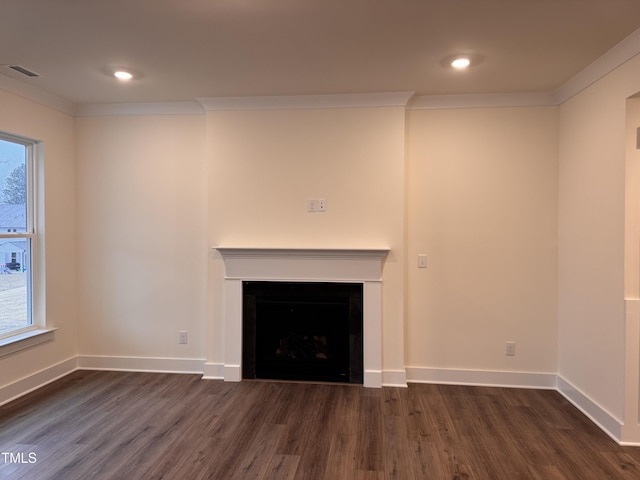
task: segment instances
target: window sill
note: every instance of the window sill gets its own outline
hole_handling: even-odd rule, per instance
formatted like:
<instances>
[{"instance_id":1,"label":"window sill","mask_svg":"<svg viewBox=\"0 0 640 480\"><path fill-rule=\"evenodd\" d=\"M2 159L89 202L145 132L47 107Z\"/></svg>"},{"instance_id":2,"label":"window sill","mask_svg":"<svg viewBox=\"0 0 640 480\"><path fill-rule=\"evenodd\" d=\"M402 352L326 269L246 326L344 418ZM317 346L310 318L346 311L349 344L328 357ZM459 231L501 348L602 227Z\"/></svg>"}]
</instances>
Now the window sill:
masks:
<instances>
[{"instance_id":1,"label":"window sill","mask_svg":"<svg viewBox=\"0 0 640 480\"><path fill-rule=\"evenodd\" d=\"M54 336L55 328L50 328L48 329L37 329L31 330L15 335L1 339L0 340L0 357L12 354L19 351L47 342L53 340Z\"/></svg>"}]
</instances>

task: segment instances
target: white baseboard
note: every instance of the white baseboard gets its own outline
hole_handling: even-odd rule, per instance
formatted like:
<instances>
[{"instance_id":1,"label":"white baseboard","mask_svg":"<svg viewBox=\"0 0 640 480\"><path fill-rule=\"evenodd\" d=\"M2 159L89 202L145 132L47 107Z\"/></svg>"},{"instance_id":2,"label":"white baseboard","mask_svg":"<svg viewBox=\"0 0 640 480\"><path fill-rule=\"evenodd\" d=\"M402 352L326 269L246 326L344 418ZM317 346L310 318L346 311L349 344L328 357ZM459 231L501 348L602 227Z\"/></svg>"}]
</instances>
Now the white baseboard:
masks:
<instances>
[{"instance_id":1,"label":"white baseboard","mask_svg":"<svg viewBox=\"0 0 640 480\"><path fill-rule=\"evenodd\" d=\"M382 384L382 371L378 370L367 370L365 369L363 373L363 385L368 388L381 388Z\"/></svg>"},{"instance_id":2,"label":"white baseboard","mask_svg":"<svg viewBox=\"0 0 640 480\"><path fill-rule=\"evenodd\" d=\"M383 386L390 386L407 387L405 371L378 371L368 370L364 372L364 379L363 383L365 387L372 388L380 388ZM241 367L234 365L226 365L218 363L205 363L203 370L203 379L208 379L234 381L241 381Z\"/></svg>"},{"instance_id":3,"label":"white baseboard","mask_svg":"<svg viewBox=\"0 0 640 480\"><path fill-rule=\"evenodd\" d=\"M623 423L619 420L565 379L561 375L557 375L557 390L563 396L616 442L622 445L622 433Z\"/></svg>"},{"instance_id":4,"label":"white baseboard","mask_svg":"<svg viewBox=\"0 0 640 480\"><path fill-rule=\"evenodd\" d=\"M389 387L407 387L407 375L406 370L382 370L382 386Z\"/></svg>"},{"instance_id":5,"label":"white baseboard","mask_svg":"<svg viewBox=\"0 0 640 480\"><path fill-rule=\"evenodd\" d=\"M430 383L460 385L525 388L556 389L556 373L517 372L449 369L421 367L406 367L407 381L411 383Z\"/></svg>"},{"instance_id":6,"label":"white baseboard","mask_svg":"<svg viewBox=\"0 0 640 480\"><path fill-rule=\"evenodd\" d=\"M82 355L77 357L79 369L88 370L132 371L137 372L166 373L203 374L204 367L205 363L205 359L194 359L151 357L124 357L102 356L86 356Z\"/></svg>"},{"instance_id":7,"label":"white baseboard","mask_svg":"<svg viewBox=\"0 0 640 480\"><path fill-rule=\"evenodd\" d=\"M238 382L242 380L242 371L240 365L223 365L224 376L224 380L227 381Z\"/></svg>"},{"instance_id":8,"label":"white baseboard","mask_svg":"<svg viewBox=\"0 0 640 480\"><path fill-rule=\"evenodd\" d=\"M5 386L0 388L0 405L5 404L42 387L69 374L77 369L77 357L72 357L57 364L37 372Z\"/></svg>"},{"instance_id":9,"label":"white baseboard","mask_svg":"<svg viewBox=\"0 0 640 480\"><path fill-rule=\"evenodd\" d=\"M220 363L205 363L203 367L203 379L210 380L224 380L224 364Z\"/></svg>"},{"instance_id":10,"label":"white baseboard","mask_svg":"<svg viewBox=\"0 0 640 480\"><path fill-rule=\"evenodd\" d=\"M618 442L621 446L627 446L640 447L640 425L636 424L629 425L627 424L623 424L621 429L622 433L621 438L624 439Z\"/></svg>"}]
</instances>

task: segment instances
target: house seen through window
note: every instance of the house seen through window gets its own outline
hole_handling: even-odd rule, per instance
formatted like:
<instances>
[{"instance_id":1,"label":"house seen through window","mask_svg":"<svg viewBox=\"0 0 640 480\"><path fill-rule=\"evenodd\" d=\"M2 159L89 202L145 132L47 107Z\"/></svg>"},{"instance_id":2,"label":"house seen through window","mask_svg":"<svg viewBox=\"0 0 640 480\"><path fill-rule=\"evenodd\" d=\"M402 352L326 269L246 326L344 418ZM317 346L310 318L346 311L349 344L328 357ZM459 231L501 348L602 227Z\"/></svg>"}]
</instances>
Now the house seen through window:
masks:
<instances>
[{"instance_id":1,"label":"house seen through window","mask_svg":"<svg viewBox=\"0 0 640 480\"><path fill-rule=\"evenodd\" d=\"M11 336L32 328L32 250L35 239L33 216L33 191L30 180L33 175L33 144L26 140L6 135L0 133L0 338Z\"/></svg>"}]
</instances>

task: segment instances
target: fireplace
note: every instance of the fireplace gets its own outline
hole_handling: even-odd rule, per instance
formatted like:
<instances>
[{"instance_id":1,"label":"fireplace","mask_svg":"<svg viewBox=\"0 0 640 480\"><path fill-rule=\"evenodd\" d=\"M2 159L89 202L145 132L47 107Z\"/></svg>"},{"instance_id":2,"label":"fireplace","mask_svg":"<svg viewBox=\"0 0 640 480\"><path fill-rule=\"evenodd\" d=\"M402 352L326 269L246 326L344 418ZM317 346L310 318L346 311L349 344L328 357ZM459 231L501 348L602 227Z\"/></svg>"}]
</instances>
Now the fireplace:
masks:
<instances>
[{"instance_id":1,"label":"fireplace","mask_svg":"<svg viewBox=\"0 0 640 480\"><path fill-rule=\"evenodd\" d=\"M245 281L243 285L243 354L242 371L243 379L273 379L336 382L361 384L363 380L362 284L350 283L306 282L267 282Z\"/></svg>"},{"instance_id":2,"label":"fireplace","mask_svg":"<svg viewBox=\"0 0 640 480\"><path fill-rule=\"evenodd\" d=\"M222 378L226 381L242 381L245 360L243 356L243 309L244 305L243 288L246 282L334 283L348 283L360 285L362 290L362 382L364 387L382 387L382 267L389 250L385 248L371 249L251 248L247 247L214 247L224 261L224 279L223 304L224 364L205 364L205 378Z\"/></svg>"}]
</instances>

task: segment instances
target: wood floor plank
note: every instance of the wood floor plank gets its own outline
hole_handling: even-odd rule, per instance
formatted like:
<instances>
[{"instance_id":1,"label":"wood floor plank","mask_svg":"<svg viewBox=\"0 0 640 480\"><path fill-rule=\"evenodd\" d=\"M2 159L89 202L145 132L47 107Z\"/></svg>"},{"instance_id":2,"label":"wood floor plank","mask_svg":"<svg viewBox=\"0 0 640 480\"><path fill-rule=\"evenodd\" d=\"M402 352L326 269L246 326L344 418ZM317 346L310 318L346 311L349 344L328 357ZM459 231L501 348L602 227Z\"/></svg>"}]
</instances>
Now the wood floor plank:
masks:
<instances>
[{"instance_id":1,"label":"wood floor plank","mask_svg":"<svg viewBox=\"0 0 640 480\"><path fill-rule=\"evenodd\" d=\"M273 456L267 465L267 468L264 475L264 480L294 480L295 478L300 457L296 455L277 455L279 454Z\"/></svg>"},{"instance_id":2,"label":"wood floor plank","mask_svg":"<svg viewBox=\"0 0 640 480\"><path fill-rule=\"evenodd\" d=\"M350 385L317 385L300 383L203 381L196 375L78 371L0 408L0 450L15 460L35 453L36 463L0 460L0 479L21 480L178 480L344 480L432 479L437 480L632 480L640 479L640 448L620 447L561 396L553 391L441 385L411 385L407 388L368 389Z\"/></svg>"},{"instance_id":3,"label":"wood floor plank","mask_svg":"<svg viewBox=\"0 0 640 480\"><path fill-rule=\"evenodd\" d=\"M340 478L354 478L356 474L356 466L355 462L357 438L357 434L348 434L338 433L332 437L332 439L329 452L324 477L325 480L334 480Z\"/></svg>"},{"instance_id":4,"label":"wood floor plank","mask_svg":"<svg viewBox=\"0 0 640 480\"><path fill-rule=\"evenodd\" d=\"M268 470L269 462L272 458L285 428L285 425L276 425L267 423L262 425L252 442L247 446L245 455L240 465L235 474L232 478L237 480L250 479L262 480Z\"/></svg>"},{"instance_id":5,"label":"wood floor plank","mask_svg":"<svg viewBox=\"0 0 640 480\"><path fill-rule=\"evenodd\" d=\"M398 415L383 415L383 451L385 452L384 463L385 478L392 480L399 479L415 479L414 463L410 461L410 450L406 448L406 444L407 434L403 418Z\"/></svg>"},{"instance_id":6,"label":"wood floor plank","mask_svg":"<svg viewBox=\"0 0 640 480\"><path fill-rule=\"evenodd\" d=\"M362 470L357 470L355 480L384 480L385 478L384 472L380 471ZM424 478L429 478L428 476Z\"/></svg>"},{"instance_id":7,"label":"wood floor plank","mask_svg":"<svg viewBox=\"0 0 640 480\"><path fill-rule=\"evenodd\" d=\"M360 400L360 414L358 417L358 433L356 449L356 453L357 469L365 471L377 471L384 472L384 454L382 416L380 405L380 397L363 395Z\"/></svg>"},{"instance_id":8,"label":"wood floor plank","mask_svg":"<svg viewBox=\"0 0 640 480\"><path fill-rule=\"evenodd\" d=\"M290 430L300 435L302 440L299 444L301 448L300 460L296 473L295 480L305 480L310 478L319 479L323 478L328 465L328 458L331 445L331 436L335 427L335 420L331 415L334 410L331 405L334 399L331 393L334 387L323 385L317 385L312 388L314 401L304 407L306 413L303 425L288 424Z\"/></svg>"}]
</instances>

